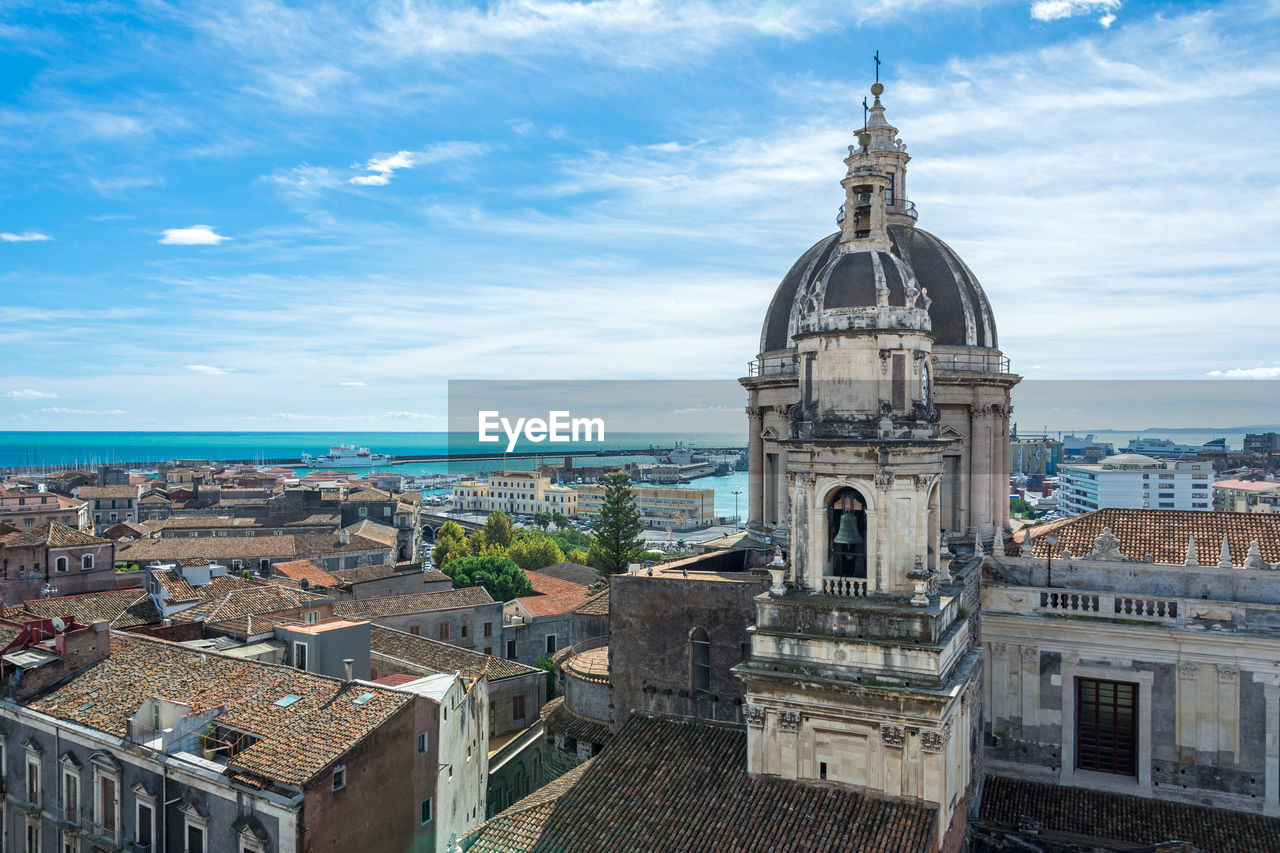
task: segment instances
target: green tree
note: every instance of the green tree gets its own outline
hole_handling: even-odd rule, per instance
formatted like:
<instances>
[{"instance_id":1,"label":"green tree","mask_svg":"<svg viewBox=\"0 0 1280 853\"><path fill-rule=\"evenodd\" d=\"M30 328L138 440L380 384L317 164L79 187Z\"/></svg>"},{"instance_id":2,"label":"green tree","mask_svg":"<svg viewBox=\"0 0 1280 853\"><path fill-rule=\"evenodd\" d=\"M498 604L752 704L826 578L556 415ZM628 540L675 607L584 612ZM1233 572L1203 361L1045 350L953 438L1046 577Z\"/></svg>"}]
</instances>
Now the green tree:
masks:
<instances>
[{"instance_id":1,"label":"green tree","mask_svg":"<svg viewBox=\"0 0 1280 853\"><path fill-rule=\"evenodd\" d=\"M566 561L583 566L588 565L589 556L587 551L579 548L573 548L566 555Z\"/></svg>"},{"instance_id":2,"label":"green tree","mask_svg":"<svg viewBox=\"0 0 1280 853\"><path fill-rule=\"evenodd\" d=\"M1026 517L1034 514L1034 507L1026 500L1015 497L1010 498L1010 511L1012 515Z\"/></svg>"},{"instance_id":3,"label":"green tree","mask_svg":"<svg viewBox=\"0 0 1280 853\"><path fill-rule=\"evenodd\" d=\"M485 588L495 601L503 602L532 593L532 585L526 573L515 563L506 557L494 556L469 556L457 559L441 567L442 571L452 579L455 588L478 586Z\"/></svg>"},{"instance_id":4,"label":"green tree","mask_svg":"<svg viewBox=\"0 0 1280 853\"><path fill-rule=\"evenodd\" d=\"M548 528L552 521L552 514L546 511L538 511L532 515L535 524L545 531Z\"/></svg>"},{"instance_id":5,"label":"green tree","mask_svg":"<svg viewBox=\"0 0 1280 853\"><path fill-rule=\"evenodd\" d=\"M539 656L536 660L536 664L538 668L543 670L547 673L546 680L546 694L545 701L548 702L555 698L556 676L553 658L549 656Z\"/></svg>"},{"instance_id":6,"label":"green tree","mask_svg":"<svg viewBox=\"0 0 1280 853\"><path fill-rule=\"evenodd\" d=\"M436 535L435 542L432 552L432 558L435 565L439 567L460 557L467 556L470 552L465 532L462 527L455 522L449 521L442 525Z\"/></svg>"},{"instance_id":7,"label":"green tree","mask_svg":"<svg viewBox=\"0 0 1280 853\"><path fill-rule=\"evenodd\" d=\"M472 556L481 557L500 557L505 556L507 548L490 540L485 530L482 529L468 536L466 541L467 553Z\"/></svg>"},{"instance_id":8,"label":"green tree","mask_svg":"<svg viewBox=\"0 0 1280 853\"><path fill-rule=\"evenodd\" d=\"M529 533L519 537L507 551L506 556L526 571L531 571L565 561L564 554L554 541L544 533Z\"/></svg>"},{"instance_id":9,"label":"green tree","mask_svg":"<svg viewBox=\"0 0 1280 853\"><path fill-rule=\"evenodd\" d=\"M602 577L625 572L629 563L635 562L643 547L639 535L643 527L630 487L630 478L624 471L614 471L601 479L605 489L598 519L594 527L595 539L588 553L588 565L596 569Z\"/></svg>"},{"instance_id":10,"label":"green tree","mask_svg":"<svg viewBox=\"0 0 1280 853\"><path fill-rule=\"evenodd\" d=\"M488 516L482 531L488 544L495 545L503 549L508 548L515 539L516 531L510 519L504 511L494 511Z\"/></svg>"},{"instance_id":11,"label":"green tree","mask_svg":"<svg viewBox=\"0 0 1280 853\"><path fill-rule=\"evenodd\" d=\"M569 518L560 511L556 511L551 514L551 520L558 530L565 530L569 525Z\"/></svg>"}]
</instances>

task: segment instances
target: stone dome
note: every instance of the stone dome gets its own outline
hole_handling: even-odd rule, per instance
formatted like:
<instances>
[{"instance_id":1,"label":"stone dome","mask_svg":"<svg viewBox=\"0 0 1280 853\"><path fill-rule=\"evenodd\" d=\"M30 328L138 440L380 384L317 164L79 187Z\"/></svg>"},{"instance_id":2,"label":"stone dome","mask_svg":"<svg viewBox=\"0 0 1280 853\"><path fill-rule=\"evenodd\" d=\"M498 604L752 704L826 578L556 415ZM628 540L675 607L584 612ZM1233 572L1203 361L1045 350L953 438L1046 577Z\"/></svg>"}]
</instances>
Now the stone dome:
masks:
<instances>
[{"instance_id":1,"label":"stone dome","mask_svg":"<svg viewBox=\"0 0 1280 853\"><path fill-rule=\"evenodd\" d=\"M977 279L955 252L936 236L914 226L897 224L888 227L895 263L878 263L881 274L874 271L870 252L854 252L835 259L841 233L832 234L811 247L790 269L776 291L765 318L761 340L761 354L792 348L797 319L808 313L805 306L798 306L825 276L823 309L875 307L877 280L882 276L889 289L889 305L899 307L905 305L905 277L914 274L916 284L928 293L931 326L938 345L997 348L997 336L992 309Z\"/></svg>"},{"instance_id":2,"label":"stone dome","mask_svg":"<svg viewBox=\"0 0 1280 853\"><path fill-rule=\"evenodd\" d=\"M1134 453L1123 453L1101 459L1101 467L1106 468L1138 467L1145 468L1162 468L1167 467L1163 461L1146 455Z\"/></svg>"}]
</instances>

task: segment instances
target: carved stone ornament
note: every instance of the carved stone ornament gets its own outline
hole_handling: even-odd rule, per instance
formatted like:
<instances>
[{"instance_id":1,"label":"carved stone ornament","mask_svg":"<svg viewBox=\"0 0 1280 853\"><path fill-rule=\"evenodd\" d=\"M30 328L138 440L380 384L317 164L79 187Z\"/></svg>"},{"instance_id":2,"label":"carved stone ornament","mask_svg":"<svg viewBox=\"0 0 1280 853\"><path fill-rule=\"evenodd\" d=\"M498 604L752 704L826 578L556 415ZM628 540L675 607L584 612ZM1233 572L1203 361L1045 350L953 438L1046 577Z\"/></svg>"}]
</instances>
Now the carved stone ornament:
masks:
<instances>
[{"instance_id":1,"label":"carved stone ornament","mask_svg":"<svg viewBox=\"0 0 1280 853\"><path fill-rule=\"evenodd\" d=\"M905 736L905 729L901 726L886 724L880 725L880 731L883 743L886 747L901 748L904 746Z\"/></svg>"},{"instance_id":2,"label":"carved stone ornament","mask_svg":"<svg viewBox=\"0 0 1280 853\"><path fill-rule=\"evenodd\" d=\"M1093 561L1095 560L1118 561L1122 562L1130 560L1119 551L1120 542L1112 533L1108 527L1104 527L1101 533L1094 541L1094 550L1080 559Z\"/></svg>"},{"instance_id":3,"label":"carved stone ornament","mask_svg":"<svg viewBox=\"0 0 1280 853\"><path fill-rule=\"evenodd\" d=\"M801 717L800 712L792 710L783 710L778 712L778 720L779 728L783 731L794 732L799 730Z\"/></svg>"},{"instance_id":4,"label":"carved stone ornament","mask_svg":"<svg viewBox=\"0 0 1280 853\"><path fill-rule=\"evenodd\" d=\"M972 703L977 691L977 686L978 682L975 680L969 682L964 689L961 699L962 703L967 705Z\"/></svg>"},{"instance_id":5,"label":"carved stone ornament","mask_svg":"<svg viewBox=\"0 0 1280 853\"><path fill-rule=\"evenodd\" d=\"M751 704L746 704L743 709L744 718L748 726L760 728L764 726L765 716L765 711L762 706Z\"/></svg>"},{"instance_id":6,"label":"carved stone ornament","mask_svg":"<svg viewBox=\"0 0 1280 853\"><path fill-rule=\"evenodd\" d=\"M874 475L874 481L876 488L882 491L888 490L894 482L895 478L894 474L889 471L884 473L878 473Z\"/></svg>"},{"instance_id":7,"label":"carved stone ornament","mask_svg":"<svg viewBox=\"0 0 1280 853\"><path fill-rule=\"evenodd\" d=\"M813 472L801 471L789 471L788 476L792 483L800 487L812 489L816 483L816 476Z\"/></svg>"},{"instance_id":8,"label":"carved stone ornament","mask_svg":"<svg viewBox=\"0 0 1280 853\"><path fill-rule=\"evenodd\" d=\"M1199 671L1199 663L1190 661L1182 661L1177 664L1178 677L1184 679L1194 679L1198 677Z\"/></svg>"},{"instance_id":9,"label":"carved stone ornament","mask_svg":"<svg viewBox=\"0 0 1280 853\"><path fill-rule=\"evenodd\" d=\"M1039 662L1039 649L1035 647L1023 646L1020 651L1021 659L1024 665L1031 665Z\"/></svg>"},{"instance_id":10,"label":"carved stone ornament","mask_svg":"<svg viewBox=\"0 0 1280 853\"><path fill-rule=\"evenodd\" d=\"M914 482L916 490L921 491L926 491L930 486L933 481L932 475L918 474L914 476Z\"/></svg>"},{"instance_id":11,"label":"carved stone ornament","mask_svg":"<svg viewBox=\"0 0 1280 853\"><path fill-rule=\"evenodd\" d=\"M996 657L1005 655L1007 651L1007 644L1003 642L991 642L989 645L992 656Z\"/></svg>"},{"instance_id":12,"label":"carved stone ornament","mask_svg":"<svg viewBox=\"0 0 1280 853\"><path fill-rule=\"evenodd\" d=\"M941 752L949 738L950 728L949 723L941 729L934 731L921 731L921 748L927 752Z\"/></svg>"},{"instance_id":13,"label":"carved stone ornament","mask_svg":"<svg viewBox=\"0 0 1280 853\"><path fill-rule=\"evenodd\" d=\"M1217 675L1219 683L1230 684L1235 683L1239 677L1239 670L1237 666L1223 665L1217 665Z\"/></svg>"}]
</instances>

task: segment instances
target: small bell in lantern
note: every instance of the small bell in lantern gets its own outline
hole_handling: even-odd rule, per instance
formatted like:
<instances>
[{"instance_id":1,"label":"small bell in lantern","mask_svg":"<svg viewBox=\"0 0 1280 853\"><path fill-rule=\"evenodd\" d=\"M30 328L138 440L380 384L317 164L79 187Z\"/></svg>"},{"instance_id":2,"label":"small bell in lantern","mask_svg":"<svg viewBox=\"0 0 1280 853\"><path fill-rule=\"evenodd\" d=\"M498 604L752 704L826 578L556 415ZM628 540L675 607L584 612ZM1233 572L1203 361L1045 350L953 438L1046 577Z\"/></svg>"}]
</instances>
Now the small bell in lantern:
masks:
<instances>
[{"instance_id":1,"label":"small bell in lantern","mask_svg":"<svg viewBox=\"0 0 1280 853\"><path fill-rule=\"evenodd\" d=\"M834 539L835 543L843 545L853 545L863 543L863 538L859 532L856 519L853 512L846 509L842 514L839 529Z\"/></svg>"}]
</instances>

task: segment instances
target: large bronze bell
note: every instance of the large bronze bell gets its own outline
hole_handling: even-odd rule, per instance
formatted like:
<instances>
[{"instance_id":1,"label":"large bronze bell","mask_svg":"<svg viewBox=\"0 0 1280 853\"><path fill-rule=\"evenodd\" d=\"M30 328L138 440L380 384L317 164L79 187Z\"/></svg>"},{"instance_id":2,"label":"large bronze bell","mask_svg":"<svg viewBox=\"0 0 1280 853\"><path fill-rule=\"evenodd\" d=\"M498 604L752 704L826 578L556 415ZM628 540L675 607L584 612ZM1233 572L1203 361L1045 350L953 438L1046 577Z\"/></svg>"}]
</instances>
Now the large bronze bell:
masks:
<instances>
[{"instance_id":1,"label":"large bronze bell","mask_svg":"<svg viewBox=\"0 0 1280 853\"><path fill-rule=\"evenodd\" d=\"M853 545L863 543L863 538L859 532L856 518L853 512L849 510L844 510L841 517L839 529L834 539L835 543L843 545Z\"/></svg>"}]
</instances>

